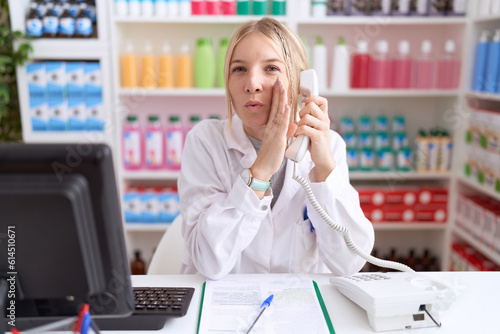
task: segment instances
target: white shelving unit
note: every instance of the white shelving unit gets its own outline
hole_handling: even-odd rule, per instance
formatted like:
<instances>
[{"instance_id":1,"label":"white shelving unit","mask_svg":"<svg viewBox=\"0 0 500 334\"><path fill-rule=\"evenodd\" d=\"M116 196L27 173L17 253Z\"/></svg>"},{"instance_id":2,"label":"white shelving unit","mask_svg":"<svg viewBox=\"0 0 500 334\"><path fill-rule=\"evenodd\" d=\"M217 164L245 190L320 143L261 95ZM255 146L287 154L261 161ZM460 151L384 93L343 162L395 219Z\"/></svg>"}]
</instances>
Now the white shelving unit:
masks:
<instances>
[{"instance_id":1,"label":"white shelving unit","mask_svg":"<svg viewBox=\"0 0 500 334\"><path fill-rule=\"evenodd\" d=\"M154 53L159 54L164 41L168 40L174 55L178 54L182 43L187 42L193 52L196 39L203 36L212 38L216 51L219 39L229 37L238 25L249 20L262 18L253 16L201 16L173 19L169 18L119 17L114 15L113 1L97 0L99 38L92 40L54 40L42 39L34 41L34 59L98 60L103 68L104 103L108 121L105 133L32 133L30 124L25 72L23 68L18 69L24 140L28 142L106 142L114 147L117 170L121 191L130 185L172 186L176 184L178 171L128 171L123 169L121 151L121 130L123 121L128 114L137 114L143 124L149 114L157 114L164 118L172 114L180 114L185 125L190 114L198 114L204 118L213 115L226 116L225 90L221 88L207 89L123 89L120 84L120 55L124 53L127 39L133 43L137 54L141 54L146 40L152 43ZM286 16L274 17L286 24L309 42L311 50L315 35L322 35L330 57L338 36L342 35L353 49L356 39L365 38L373 45L378 39L387 39L390 44L390 52L394 51L397 41L404 38L410 40L412 53L416 54L423 39L430 39L436 54L441 51L446 39L454 39L462 58L471 62L473 45L479 28L498 25L499 17L474 18L473 1L469 2L471 8L467 17L351 17L299 18L297 0L288 0ZM410 141L420 128L429 129L436 126L449 128L447 115L464 105L470 97L494 101L500 100L496 95L469 92L470 67L464 62L462 69L462 86L457 90L380 90L368 89L337 92L328 90L319 93L328 98L330 116L334 123L347 114L355 119L361 115L405 115L408 132ZM444 223L374 223L378 256L383 256L393 247L398 247L402 254L412 248L419 252L428 247L440 258L442 268L447 269L450 241L454 233L453 214L456 189L459 183L457 173L429 173L377 172L369 173L353 172L350 179L355 186L376 183L381 186L395 184L439 184L449 188L448 222ZM149 259L168 224L139 224L125 224L130 256L137 247L142 250L145 259ZM24 31L24 21L29 0L10 0L12 28ZM459 129L450 127L451 131L460 134ZM467 186L475 187L463 180L459 180ZM455 152L461 148L456 146Z\"/></svg>"},{"instance_id":2,"label":"white shelving unit","mask_svg":"<svg viewBox=\"0 0 500 334\"><path fill-rule=\"evenodd\" d=\"M469 60L464 68L465 74L465 86L460 104L457 108L456 118L454 120L457 130L458 136L455 137L456 154L454 163L457 168L454 169L453 182L451 188L454 194L460 192L478 194L485 196L489 198L500 206L500 193L485 186L474 180L467 178L464 174L463 167L467 157L466 154L464 138L470 114L469 107L480 108L485 108L496 113L500 113L500 93L496 94L471 91L475 47L480 35L483 30L488 30L492 31L500 28L500 14L484 16L476 15L477 2L470 2L471 19L467 23L467 34L468 52L466 56ZM450 240L464 241L495 264L500 266L500 257L491 249L483 245L479 240L463 229L457 224L455 219L456 205L456 195L452 203L452 214L450 217Z\"/></svg>"}]
</instances>

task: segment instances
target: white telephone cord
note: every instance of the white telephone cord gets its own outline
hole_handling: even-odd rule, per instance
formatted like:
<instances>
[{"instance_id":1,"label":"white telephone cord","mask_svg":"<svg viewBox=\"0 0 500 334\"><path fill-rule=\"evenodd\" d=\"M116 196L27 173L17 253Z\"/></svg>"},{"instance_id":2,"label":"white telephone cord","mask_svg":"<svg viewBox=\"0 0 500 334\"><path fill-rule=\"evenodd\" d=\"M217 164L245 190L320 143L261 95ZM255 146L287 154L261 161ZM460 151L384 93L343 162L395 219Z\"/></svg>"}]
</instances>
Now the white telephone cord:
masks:
<instances>
[{"instance_id":1,"label":"white telephone cord","mask_svg":"<svg viewBox=\"0 0 500 334\"><path fill-rule=\"evenodd\" d=\"M331 227L337 231L341 232L348 247L361 257L371 264L381 267L407 272L413 272L415 271L406 265L397 262L379 259L371 255L366 253L357 246L352 239L349 230L345 227L334 222L333 220L320 205L316 199L312 190L307 180L302 177L295 172L296 163L294 163L294 174L293 179L299 183L304 189L306 195L313 207L324 221Z\"/></svg>"}]
</instances>

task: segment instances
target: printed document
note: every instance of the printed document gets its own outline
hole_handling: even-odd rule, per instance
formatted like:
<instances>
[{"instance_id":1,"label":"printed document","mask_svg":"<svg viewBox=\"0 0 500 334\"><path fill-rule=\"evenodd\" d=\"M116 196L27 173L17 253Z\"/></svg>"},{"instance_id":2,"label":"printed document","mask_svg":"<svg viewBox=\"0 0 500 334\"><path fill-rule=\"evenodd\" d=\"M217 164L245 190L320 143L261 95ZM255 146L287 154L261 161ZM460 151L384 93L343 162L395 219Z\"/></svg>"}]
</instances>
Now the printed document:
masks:
<instances>
[{"instance_id":1,"label":"printed document","mask_svg":"<svg viewBox=\"0 0 500 334\"><path fill-rule=\"evenodd\" d=\"M327 323L331 324L328 315L324 313L315 288L311 279L300 278L292 274L283 274L283 276L274 276L267 279L262 277L253 279L248 277L239 279L233 277L215 281L207 280L202 303L198 334L245 333L257 316L262 302L272 294L274 297L271 304L265 311L252 329L251 333L269 334L294 333L300 334L309 333L327 334L333 332L333 327L329 328Z\"/></svg>"}]
</instances>

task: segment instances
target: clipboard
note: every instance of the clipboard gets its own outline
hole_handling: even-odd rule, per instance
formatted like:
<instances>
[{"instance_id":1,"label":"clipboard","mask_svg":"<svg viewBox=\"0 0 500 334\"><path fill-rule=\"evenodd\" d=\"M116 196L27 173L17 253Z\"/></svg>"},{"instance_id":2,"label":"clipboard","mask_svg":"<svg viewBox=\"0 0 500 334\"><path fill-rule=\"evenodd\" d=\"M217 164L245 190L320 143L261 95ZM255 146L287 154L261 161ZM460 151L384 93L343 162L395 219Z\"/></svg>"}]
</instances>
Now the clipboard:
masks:
<instances>
[{"instance_id":1,"label":"clipboard","mask_svg":"<svg viewBox=\"0 0 500 334\"><path fill-rule=\"evenodd\" d=\"M208 281L210 285L207 291L207 282L203 283L202 287L200 305L197 328L197 334L203 334L207 333L207 322L209 322L208 318L212 318L214 313L220 311L213 308L213 297L215 286L212 284L217 284L217 288L224 284L224 280L219 281ZM312 293L316 299L319 305L319 309L313 309L317 316L316 323L321 313L321 318L324 319L324 324L320 325L324 333L335 334L335 331L329 315L319 288L317 284L314 280L308 280L308 282L312 282ZM227 315L228 318L231 318L228 324L228 328L219 330L222 332L226 332L231 329L237 333L244 333L247 328L245 324L240 321L234 321L238 316ZM227 282L229 287L247 289L246 285L248 282L244 280L241 282L231 280ZM217 330L210 328L210 333L217 333ZM204 305L208 298L210 304ZM257 311L256 305L252 305L253 309ZM241 306L235 304L233 308L237 308ZM269 312L268 316L273 317L272 312ZM201 327L202 321L205 321L203 328ZM273 303L268 310L272 310ZM294 326L292 318L292 322L291 326ZM254 284L261 284L258 282Z\"/></svg>"}]
</instances>

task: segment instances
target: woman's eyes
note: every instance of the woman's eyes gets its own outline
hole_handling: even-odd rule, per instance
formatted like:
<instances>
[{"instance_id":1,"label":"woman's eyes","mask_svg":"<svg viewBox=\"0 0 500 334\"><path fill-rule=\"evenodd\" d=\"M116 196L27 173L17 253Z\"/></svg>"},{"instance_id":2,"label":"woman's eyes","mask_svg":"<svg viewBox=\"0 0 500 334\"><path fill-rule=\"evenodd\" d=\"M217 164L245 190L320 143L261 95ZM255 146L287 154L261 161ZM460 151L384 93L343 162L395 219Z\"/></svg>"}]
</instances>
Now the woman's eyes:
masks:
<instances>
[{"instance_id":1,"label":"woman's eyes","mask_svg":"<svg viewBox=\"0 0 500 334\"><path fill-rule=\"evenodd\" d=\"M278 66L270 65L265 68L265 71L269 71L273 72L278 71L279 73L280 69ZM239 67L234 67L231 72L235 73L238 72L245 72L246 70L246 68L241 66L237 66Z\"/></svg>"}]
</instances>

